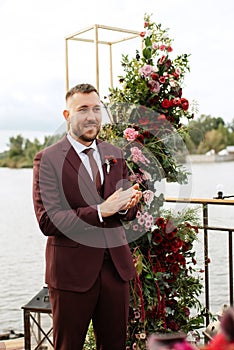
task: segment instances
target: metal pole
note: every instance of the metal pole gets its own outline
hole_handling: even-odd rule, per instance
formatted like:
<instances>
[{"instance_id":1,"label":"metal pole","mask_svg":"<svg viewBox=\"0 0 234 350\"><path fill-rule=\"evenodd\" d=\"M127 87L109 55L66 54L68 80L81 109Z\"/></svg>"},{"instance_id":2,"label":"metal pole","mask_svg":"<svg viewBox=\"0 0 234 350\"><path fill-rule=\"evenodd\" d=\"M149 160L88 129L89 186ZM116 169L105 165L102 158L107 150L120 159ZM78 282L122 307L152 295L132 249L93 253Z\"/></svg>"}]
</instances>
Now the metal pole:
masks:
<instances>
[{"instance_id":1,"label":"metal pole","mask_svg":"<svg viewBox=\"0 0 234 350\"><path fill-rule=\"evenodd\" d=\"M203 205L203 217L204 237L204 249L205 275L205 305L207 310L209 310L209 276L208 257L208 231L206 227L208 226L208 205L209 204L205 203ZM206 328L209 324L209 315L207 311L206 316Z\"/></svg>"},{"instance_id":2,"label":"metal pole","mask_svg":"<svg viewBox=\"0 0 234 350\"><path fill-rule=\"evenodd\" d=\"M94 30L95 36L94 40L95 46L95 55L96 61L95 59L96 69L96 88L99 92L99 62L98 45L98 26L96 25L94 25Z\"/></svg>"},{"instance_id":3,"label":"metal pole","mask_svg":"<svg viewBox=\"0 0 234 350\"><path fill-rule=\"evenodd\" d=\"M230 301L230 305L233 306L233 241L232 232L233 231L229 230L229 285Z\"/></svg>"},{"instance_id":4,"label":"metal pole","mask_svg":"<svg viewBox=\"0 0 234 350\"><path fill-rule=\"evenodd\" d=\"M24 309L24 342L25 350L31 350L31 341L30 324L30 311L25 309Z\"/></svg>"},{"instance_id":5,"label":"metal pole","mask_svg":"<svg viewBox=\"0 0 234 350\"><path fill-rule=\"evenodd\" d=\"M113 64L112 59L113 61L112 56L112 44L109 45L109 49L110 65L110 87L113 88Z\"/></svg>"},{"instance_id":6,"label":"metal pole","mask_svg":"<svg viewBox=\"0 0 234 350\"><path fill-rule=\"evenodd\" d=\"M68 58L68 39L65 39L65 67L66 75L65 80L66 78L66 91L70 90L69 89L69 70L68 65L69 67Z\"/></svg>"}]
</instances>

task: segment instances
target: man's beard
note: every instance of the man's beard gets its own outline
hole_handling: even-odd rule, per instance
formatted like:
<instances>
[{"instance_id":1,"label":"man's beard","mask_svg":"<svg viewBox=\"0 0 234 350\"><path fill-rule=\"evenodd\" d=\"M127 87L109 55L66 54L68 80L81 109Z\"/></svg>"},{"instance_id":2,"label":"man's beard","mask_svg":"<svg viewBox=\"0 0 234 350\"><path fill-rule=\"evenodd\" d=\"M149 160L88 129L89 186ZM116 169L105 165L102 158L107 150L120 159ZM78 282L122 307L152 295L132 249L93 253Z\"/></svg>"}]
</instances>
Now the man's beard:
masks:
<instances>
[{"instance_id":1,"label":"man's beard","mask_svg":"<svg viewBox=\"0 0 234 350\"><path fill-rule=\"evenodd\" d=\"M100 130L100 127L95 124L96 128L97 127L96 131L97 129L96 133L89 136L87 131L85 134L83 131L79 129L73 130L72 126L70 126L70 129L71 133L72 133L79 139L85 142L90 142L95 140ZM90 126L93 126L93 124L90 124Z\"/></svg>"}]
</instances>

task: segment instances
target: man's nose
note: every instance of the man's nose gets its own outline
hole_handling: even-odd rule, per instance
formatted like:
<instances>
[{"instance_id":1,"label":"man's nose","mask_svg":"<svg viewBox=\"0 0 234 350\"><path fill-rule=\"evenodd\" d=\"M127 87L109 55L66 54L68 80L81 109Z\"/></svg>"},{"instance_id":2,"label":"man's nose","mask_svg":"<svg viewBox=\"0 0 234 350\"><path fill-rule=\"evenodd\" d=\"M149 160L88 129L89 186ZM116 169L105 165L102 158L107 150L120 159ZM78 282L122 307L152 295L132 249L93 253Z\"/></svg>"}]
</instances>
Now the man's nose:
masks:
<instances>
[{"instance_id":1,"label":"man's nose","mask_svg":"<svg viewBox=\"0 0 234 350\"><path fill-rule=\"evenodd\" d=\"M91 107L88 111L87 115L87 119L92 120L96 120L97 115Z\"/></svg>"}]
</instances>

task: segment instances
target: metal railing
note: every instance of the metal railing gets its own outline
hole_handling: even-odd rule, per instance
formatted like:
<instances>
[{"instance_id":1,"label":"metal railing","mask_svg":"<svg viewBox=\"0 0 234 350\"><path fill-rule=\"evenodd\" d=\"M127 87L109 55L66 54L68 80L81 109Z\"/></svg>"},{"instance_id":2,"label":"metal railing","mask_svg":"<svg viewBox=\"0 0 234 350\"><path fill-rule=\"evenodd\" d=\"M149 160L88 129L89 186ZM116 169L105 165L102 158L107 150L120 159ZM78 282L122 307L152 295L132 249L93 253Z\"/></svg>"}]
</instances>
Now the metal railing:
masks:
<instances>
[{"instance_id":1,"label":"metal railing","mask_svg":"<svg viewBox=\"0 0 234 350\"><path fill-rule=\"evenodd\" d=\"M233 306L233 236L234 228L226 227L217 227L209 225L208 207L214 205L230 206L234 206L234 200L224 199L220 197L220 199L211 199L195 198L191 199L183 198L166 198L164 202L173 203L180 203L197 204L201 206L202 212L202 224L199 229L203 230L203 245L204 263L205 277L204 282L205 302L205 306L209 311L210 307L210 287L209 264L209 259L208 254L209 254L208 231L214 231L227 232L228 236L228 263L229 287L229 298L230 306ZM206 326L208 326L210 321L208 313L206 316Z\"/></svg>"}]
</instances>

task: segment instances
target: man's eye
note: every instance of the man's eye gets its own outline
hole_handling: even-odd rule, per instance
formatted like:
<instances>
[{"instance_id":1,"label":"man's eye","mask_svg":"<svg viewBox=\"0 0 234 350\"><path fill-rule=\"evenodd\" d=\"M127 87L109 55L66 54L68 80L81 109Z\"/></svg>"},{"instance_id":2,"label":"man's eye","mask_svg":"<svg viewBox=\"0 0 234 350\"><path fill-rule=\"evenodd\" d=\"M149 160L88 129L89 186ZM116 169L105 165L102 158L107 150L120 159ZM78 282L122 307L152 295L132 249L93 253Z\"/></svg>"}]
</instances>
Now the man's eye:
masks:
<instances>
[{"instance_id":1,"label":"man's eye","mask_svg":"<svg viewBox=\"0 0 234 350\"><path fill-rule=\"evenodd\" d=\"M101 107L94 107L93 110L95 113L100 113L101 109Z\"/></svg>"},{"instance_id":2,"label":"man's eye","mask_svg":"<svg viewBox=\"0 0 234 350\"><path fill-rule=\"evenodd\" d=\"M84 114L88 112L88 108L81 108L81 110L80 108L78 112Z\"/></svg>"}]
</instances>

